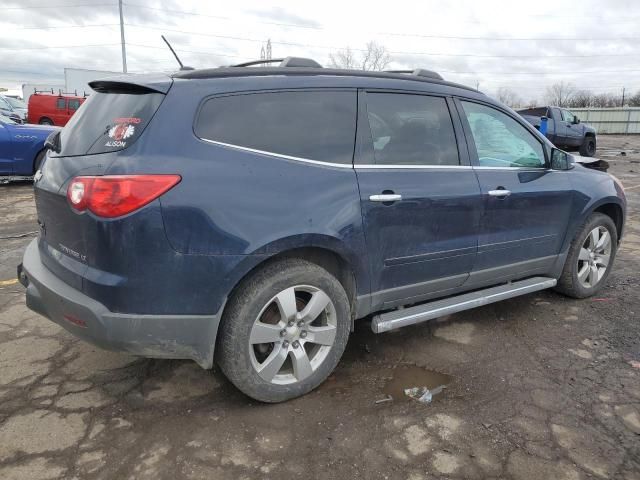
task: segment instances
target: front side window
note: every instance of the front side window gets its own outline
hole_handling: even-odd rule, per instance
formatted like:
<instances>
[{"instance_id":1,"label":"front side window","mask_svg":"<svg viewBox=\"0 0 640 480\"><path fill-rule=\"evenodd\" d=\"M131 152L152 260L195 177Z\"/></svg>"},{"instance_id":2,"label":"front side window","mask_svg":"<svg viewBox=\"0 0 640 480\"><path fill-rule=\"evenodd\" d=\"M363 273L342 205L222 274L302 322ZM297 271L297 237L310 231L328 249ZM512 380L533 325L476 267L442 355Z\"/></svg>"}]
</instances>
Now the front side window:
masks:
<instances>
[{"instance_id":1,"label":"front side window","mask_svg":"<svg viewBox=\"0 0 640 480\"><path fill-rule=\"evenodd\" d=\"M567 122L568 123L573 123L576 116L567 110L562 110L562 112L563 120Z\"/></svg>"},{"instance_id":2,"label":"front side window","mask_svg":"<svg viewBox=\"0 0 640 480\"><path fill-rule=\"evenodd\" d=\"M459 165L458 151L450 113L444 98L419 95L387 93L369 93L367 95L367 111L373 141L375 164L431 165Z\"/></svg>"},{"instance_id":3,"label":"front side window","mask_svg":"<svg viewBox=\"0 0 640 480\"><path fill-rule=\"evenodd\" d=\"M235 95L209 98L203 105L196 121L195 132L199 138L271 153L332 163L352 164L355 135L357 95L355 91L286 91Z\"/></svg>"},{"instance_id":4,"label":"front side window","mask_svg":"<svg viewBox=\"0 0 640 480\"><path fill-rule=\"evenodd\" d=\"M59 109L66 109L66 101L64 98L60 98L56 100L56 108Z\"/></svg>"},{"instance_id":5,"label":"front side window","mask_svg":"<svg viewBox=\"0 0 640 480\"><path fill-rule=\"evenodd\" d=\"M479 166L498 167L513 167L544 168L546 163L542 144L535 136L519 123L507 115L494 108L471 102L462 101L464 112L472 133L479 161Z\"/></svg>"}]
</instances>

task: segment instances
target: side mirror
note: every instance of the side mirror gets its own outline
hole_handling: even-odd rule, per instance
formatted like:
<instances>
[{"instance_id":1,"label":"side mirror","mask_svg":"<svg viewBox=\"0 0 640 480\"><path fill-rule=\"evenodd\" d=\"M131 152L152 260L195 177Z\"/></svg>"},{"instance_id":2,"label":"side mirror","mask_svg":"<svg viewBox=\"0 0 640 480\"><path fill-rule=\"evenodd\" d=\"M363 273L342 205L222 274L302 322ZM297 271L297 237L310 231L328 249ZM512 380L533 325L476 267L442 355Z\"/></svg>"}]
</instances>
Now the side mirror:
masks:
<instances>
[{"instance_id":1,"label":"side mirror","mask_svg":"<svg viewBox=\"0 0 640 480\"><path fill-rule=\"evenodd\" d=\"M580 119L576 116L574 116L573 124L578 124L580 123Z\"/></svg>"},{"instance_id":2,"label":"side mirror","mask_svg":"<svg viewBox=\"0 0 640 480\"><path fill-rule=\"evenodd\" d=\"M56 153L60 153L61 146L60 143L60 131L57 131L50 133L44 143L45 148L51 149Z\"/></svg>"},{"instance_id":3,"label":"side mirror","mask_svg":"<svg viewBox=\"0 0 640 480\"><path fill-rule=\"evenodd\" d=\"M553 148L551 152L551 168L555 170L569 170L573 168L575 164L575 161L572 155L556 148Z\"/></svg>"}]
</instances>

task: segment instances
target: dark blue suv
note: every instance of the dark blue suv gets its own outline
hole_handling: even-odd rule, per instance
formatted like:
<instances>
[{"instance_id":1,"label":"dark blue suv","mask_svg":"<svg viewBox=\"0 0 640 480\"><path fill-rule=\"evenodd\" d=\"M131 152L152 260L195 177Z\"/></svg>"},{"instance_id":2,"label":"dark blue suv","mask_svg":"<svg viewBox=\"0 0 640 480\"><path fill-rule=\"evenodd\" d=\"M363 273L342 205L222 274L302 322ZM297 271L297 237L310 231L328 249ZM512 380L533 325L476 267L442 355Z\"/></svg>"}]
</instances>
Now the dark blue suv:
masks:
<instances>
[{"instance_id":1,"label":"dark blue suv","mask_svg":"<svg viewBox=\"0 0 640 480\"><path fill-rule=\"evenodd\" d=\"M216 362L238 388L255 399L274 403L304 394L319 385L337 365L355 321L369 316L376 333L552 286L570 296L582 298L598 292L609 274L623 229L626 206L622 185L612 176L574 163L572 156L556 148L516 113L474 90L444 81L434 71L370 72L323 69L311 60L289 57L276 67L239 66L180 72L171 76L129 76L92 82L93 93L59 135L49 139L50 150L34 188L41 235L27 247L18 276L27 289L27 305L78 336L103 347L149 357L189 358L208 369Z\"/></svg>"}]
</instances>

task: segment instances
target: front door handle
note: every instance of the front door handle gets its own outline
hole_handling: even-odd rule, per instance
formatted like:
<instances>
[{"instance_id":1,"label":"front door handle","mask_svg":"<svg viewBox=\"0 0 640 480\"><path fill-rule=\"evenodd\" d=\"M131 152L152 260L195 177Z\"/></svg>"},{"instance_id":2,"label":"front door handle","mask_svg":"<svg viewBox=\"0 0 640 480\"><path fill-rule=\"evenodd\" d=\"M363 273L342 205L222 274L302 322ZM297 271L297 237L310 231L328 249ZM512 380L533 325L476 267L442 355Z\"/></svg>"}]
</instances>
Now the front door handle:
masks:
<instances>
[{"instance_id":1,"label":"front door handle","mask_svg":"<svg viewBox=\"0 0 640 480\"><path fill-rule=\"evenodd\" d=\"M369 200L373 202L391 202L398 201L402 199L402 195L398 194L378 194L376 195L370 195Z\"/></svg>"},{"instance_id":2,"label":"front door handle","mask_svg":"<svg viewBox=\"0 0 640 480\"><path fill-rule=\"evenodd\" d=\"M492 190L488 191L488 195L495 197L501 197L503 198L509 196L511 193L511 191L504 189L495 189L497 190Z\"/></svg>"}]
</instances>

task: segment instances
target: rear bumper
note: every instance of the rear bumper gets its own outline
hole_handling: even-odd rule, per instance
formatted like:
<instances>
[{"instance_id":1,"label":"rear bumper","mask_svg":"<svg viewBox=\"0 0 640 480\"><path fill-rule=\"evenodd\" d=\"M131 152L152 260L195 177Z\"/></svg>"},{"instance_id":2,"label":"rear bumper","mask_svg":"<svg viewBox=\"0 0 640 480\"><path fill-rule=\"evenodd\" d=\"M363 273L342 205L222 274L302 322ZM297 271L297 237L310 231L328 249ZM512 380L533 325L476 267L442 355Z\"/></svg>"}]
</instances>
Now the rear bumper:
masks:
<instances>
[{"instance_id":1,"label":"rear bumper","mask_svg":"<svg viewBox=\"0 0 640 480\"><path fill-rule=\"evenodd\" d=\"M26 286L26 304L32 310L46 317L80 338L106 349L127 352L132 354L146 357L192 359L204 368L211 368L216 335L219 322L219 315L143 315L116 313L109 311L105 306L65 283L57 277L41 262L37 239L30 243L25 252L23 262L18 268L18 278L22 284Z\"/></svg>"}]
</instances>

